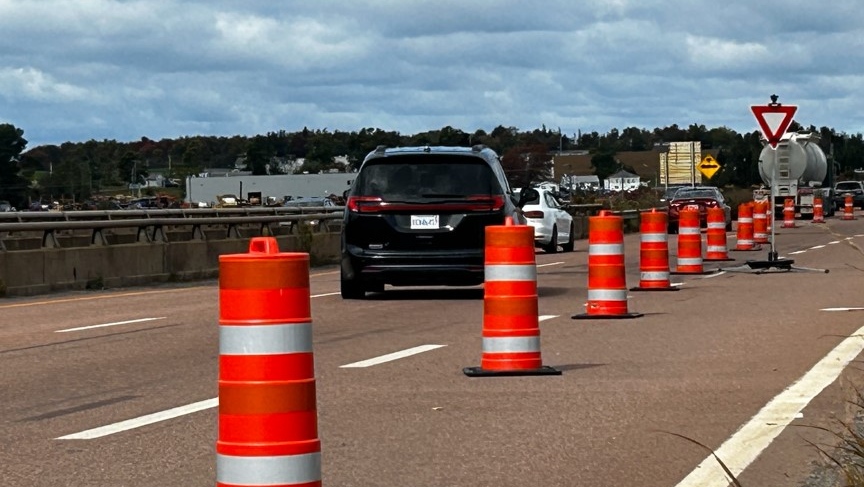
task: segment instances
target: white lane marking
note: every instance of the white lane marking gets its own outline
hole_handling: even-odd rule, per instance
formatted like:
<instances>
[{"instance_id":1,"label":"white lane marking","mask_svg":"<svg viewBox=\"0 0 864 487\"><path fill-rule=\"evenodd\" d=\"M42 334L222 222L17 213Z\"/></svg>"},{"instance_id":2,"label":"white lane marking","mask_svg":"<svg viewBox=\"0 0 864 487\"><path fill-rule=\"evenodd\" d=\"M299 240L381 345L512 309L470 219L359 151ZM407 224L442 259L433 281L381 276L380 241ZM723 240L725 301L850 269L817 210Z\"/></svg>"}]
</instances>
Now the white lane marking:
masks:
<instances>
[{"instance_id":1,"label":"white lane marking","mask_svg":"<svg viewBox=\"0 0 864 487\"><path fill-rule=\"evenodd\" d=\"M838 307L836 308L824 308L819 310L822 311L826 311L830 312L841 311L853 311L864 310L864 308L860 307Z\"/></svg>"},{"instance_id":2,"label":"white lane marking","mask_svg":"<svg viewBox=\"0 0 864 487\"><path fill-rule=\"evenodd\" d=\"M536 267L540 268L541 267L551 266L556 265L560 265L565 263L563 262L554 262L552 263L542 264L538 264Z\"/></svg>"},{"instance_id":3,"label":"white lane marking","mask_svg":"<svg viewBox=\"0 0 864 487\"><path fill-rule=\"evenodd\" d=\"M752 418L716 450L716 454L736 477L759 456L782 431L796 418L812 399L837 378L846 366L864 350L864 340L861 336L864 331L863 326L838 345L797 381L775 397ZM676 487L728 487L731 481L726 475L714 456L708 456L686 477Z\"/></svg>"},{"instance_id":4,"label":"white lane marking","mask_svg":"<svg viewBox=\"0 0 864 487\"><path fill-rule=\"evenodd\" d=\"M831 241L833 242L829 242L828 245L831 245L840 243L840 241Z\"/></svg>"},{"instance_id":5,"label":"white lane marking","mask_svg":"<svg viewBox=\"0 0 864 487\"><path fill-rule=\"evenodd\" d=\"M720 271L718 272L704 276L701 278L706 279L716 277L722 275L726 273L726 271Z\"/></svg>"},{"instance_id":6,"label":"white lane marking","mask_svg":"<svg viewBox=\"0 0 864 487\"><path fill-rule=\"evenodd\" d=\"M338 295L341 293L339 292L335 292L331 293L327 293L315 295L311 295L310 298L324 297L329 296Z\"/></svg>"},{"instance_id":7,"label":"white lane marking","mask_svg":"<svg viewBox=\"0 0 864 487\"><path fill-rule=\"evenodd\" d=\"M128 324L145 322L165 319L168 317L154 317L150 318L144 318L117 322L94 325L60 330L56 330L55 332L60 333L78 331L91 329L98 328L115 326Z\"/></svg>"},{"instance_id":8,"label":"white lane marking","mask_svg":"<svg viewBox=\"0 0 864 487\"><path fill-rule=\"evenodd\" d=\"M789 255L795 255L804 253L808 250L800 250L798 251L794 251L789 253Z\"/></svg>"},{"instance_id":9,"label":"white lane marking","mask_svg":"<svg viewBox=\"0 0 864 487\"><path fill-rule=\"evenodd\" d=\"M814 250L824 248L827 246L825 245L818 245L810 248L809 250Z\"/></svg>"},{"instance_id":10,"label":"white lane marking","mask_svg":"<svg viewBox=\"0 0 864 487\"><path fill-rule=\"evenodd\" d=\"M59 440L85 440L94 439L129 430L196 412L212 408L218 406L218 398L210 399L131 419L108 425L56 438Z\"/></svg>"},{"instance_id":11,"label":"white lane marking","mask_svg":"<svg viewBox=\"0 0 864 487\"><path fill-rule=\"evenodd\" d=\"M684 286L685 283L681 282L673 282L675 283L670 283L670 287L671 286L675 287Z\"/></svg>"},{"instance_id":12,"label":"white lane marking","mask_svg":"<svg viewBox=\"0 0 864 487\"><path fill-rule=\"evenodd\" d=\"M561 315L540 315L538 318L539 321L543 321L553 319L558 317Z\"/></svg>"},{"instance_id":13,"label":"white lane marking","mask_svg":"<svg viewBox=\"0 0 864 487\"><path fill-rule=\"evenodd\" d=\"M340 366L340 368L363 368L384 363L395 360L436 349L446 346L447 345L423 345L365 360Z\"/></svg>"}]
</instances>

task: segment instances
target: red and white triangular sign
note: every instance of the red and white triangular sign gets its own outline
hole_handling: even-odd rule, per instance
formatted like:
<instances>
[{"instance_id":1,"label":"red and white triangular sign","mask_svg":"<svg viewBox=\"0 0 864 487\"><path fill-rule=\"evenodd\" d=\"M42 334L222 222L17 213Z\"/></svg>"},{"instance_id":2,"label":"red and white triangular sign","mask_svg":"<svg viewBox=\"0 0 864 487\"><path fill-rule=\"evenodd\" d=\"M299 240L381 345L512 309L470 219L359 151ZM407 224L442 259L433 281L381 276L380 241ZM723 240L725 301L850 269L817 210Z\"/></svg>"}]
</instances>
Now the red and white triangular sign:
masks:
<instances>
[{"instance_id":1,"label":"red and white triangular sign","mask_svg":"<svg viewBox=\"0 0 864 487\"><path fill-rule=\"evenodd\" d=\"M760 127L761 132L770 145L772 149L776 149L777 145L792 122L797 106L790 105L771 104L767 105L751 106L751 109Z\"/></svg>"}]
</instances>

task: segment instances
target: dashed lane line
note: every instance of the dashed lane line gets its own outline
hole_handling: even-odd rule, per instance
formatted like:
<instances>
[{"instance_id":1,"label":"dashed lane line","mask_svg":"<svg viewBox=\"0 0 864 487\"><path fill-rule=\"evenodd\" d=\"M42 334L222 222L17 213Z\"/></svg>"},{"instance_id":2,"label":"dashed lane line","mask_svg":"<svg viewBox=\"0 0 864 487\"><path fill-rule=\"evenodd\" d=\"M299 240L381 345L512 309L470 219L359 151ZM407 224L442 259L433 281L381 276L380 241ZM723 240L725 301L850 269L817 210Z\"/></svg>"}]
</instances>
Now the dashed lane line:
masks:
<instances>
[{"instance_id":1,"label":"dashed lane line","mask_svg":"<svg viewBox=\"0 0 864 487\"><path fill-rule=\"evenodd\" d=\"M213 398L202 401L139 417L100 427L56 438L58 440L90 440L133 429L200 411L212 408L218 406L218 398Z\"/></svg>"},{"instance_id":2,"label":"dashed lane line","mask_svg":"<svg viewBox=\"0 0 864 487\"><path fill-rule=\"evenodd\" d=\"M167 319L167 317L154 317L150 318L145 318L122 321L109 323L85 326L59 330L54 331L57 333L61 333L79 331L107 327L118 326L122 325L146 322Z\"/></svg>"},{"instance_id":3,"label":"dashed lane line","mask_svg":"<svg viewBox=\"0 0 864 487\"><path fill-rule=\"evenodd\" d=\"M364 360L340 366L340 368L364 368L400 359L444 347L445 345L433 345L431 344L419 346Z\"/></svg>"}]
</instances>

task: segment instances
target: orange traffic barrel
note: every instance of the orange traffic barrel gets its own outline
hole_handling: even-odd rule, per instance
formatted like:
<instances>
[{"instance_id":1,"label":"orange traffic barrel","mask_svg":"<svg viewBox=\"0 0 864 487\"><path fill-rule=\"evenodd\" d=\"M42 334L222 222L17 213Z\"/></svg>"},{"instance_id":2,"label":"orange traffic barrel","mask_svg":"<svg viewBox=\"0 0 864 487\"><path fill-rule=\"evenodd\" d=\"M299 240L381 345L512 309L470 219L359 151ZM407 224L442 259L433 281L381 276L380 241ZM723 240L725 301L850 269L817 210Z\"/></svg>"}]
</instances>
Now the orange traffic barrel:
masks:
<instances>
[{"instance_id":1,"label":"orange traffic barrel","mask_svg":"<svg viewBox=\"0 0 864 487\"><path fill-rule=\"evenodd\" d=\"M671 273L677 275L690 274L702 274L711 273L704 270L702 253L703 249L700 227L700 216L698 209L682 209L679 213L679 230L677 242L677 263L676 270Z\"/></svg>"},{"instance_id":2,"label":"orange traffic barrel","mask_svg":"<svg viewBox=\"0 0 864 487\"><path fill-rule=\"evenodd\" d=\"M769 238L768 215L769 207L768 200L756 200L754 203L753 216L754 238L754 243L769 243Z\"/></svg>"},{"instance_id":3,"label":"orange traffic barrel","mask_svg":"<svg viewBox=\"0 0 864 487\"><path fill-rule=\"evenodd\" d=\"M644 316L640 313L628 313L623 232L623 217L612 215L603 209L597 216L589 216L588 282L588 299L586 305L586 312L572 316L573 319L617 318L632 318Z\"/></svg>"},{"instance_id":4,"label":"orange traffic barrel","mask_svg":"<svg viewBox=\"0 0 864 487\"><path fill-rule=\"evenodd\" d=\"M813 210L813 215L811 223L825 223L824 216L824 212L823 201L821 197L814 197Z\"/></svg>"},{"instance_id":5,"label":"orange traffic barrel","mask_svg":"<svg viewBox=\"0 0 864 487\"><path fill-rule=\"evenodd\" d=\"M844 199L844 207L843 220L852 220L856 219L854 215L854 203L852 195L846 195Z\"/></svg>"},{"instance_id":6,"label":"orange traffic barrel","mask_svg":"<svg viewBox=\"0 0 864 487\"><path fill-rule=\"evenodd\" d=\"M729 261L734 259L730 258L728 254L728 247L726 231L726 214L724 208L707 208L707 219L706 242L704 261Z\"/></svg>"},{"instance_id":7,"label":"orange traffic barrel","mask_svg":"<svg viewBox=\"0 0 864 487\"><path fill-rule=\"evenodd\" d=\"M632 291L678 291L677 287L672 286L669 279L670 273L668 243L668 214L653 209L649 212L641 212L640 217L640 282L638 287L631 288Z\"/></svg>"},{"instance_id":8,"label":"orange traffic barrel","mask_svg":"<svg viewBox=\"0 0 864 487\"><path fill-rule=\"evenodd\" d=\"M538 375L561 375L560 371L542 364L541 358L536 265L533 227L526 225L513 225L510 221L502 225L486 226L485 233L484 281L484 310L482 336L482 353L480 366L463 368L464 374L470 377L491 376Z\"/></svg>"},{"instance_id":9,"label":"orange traffic barrel","mask_svg":"<svg viewBox=\"0 0 864 487\"><path fill-rule=\"evenodd\" d=\"M738 209L736 239L736 245L733 251L751 251L760 250L762 247L754 242L754 202L739 203Z\"/></svg>"},{"instance_id":10,"label":"orange traffic barrel","mask_svg":"<svg viewBox=\"0 0 864 487\"><path fill-rule=\"evenodd\" d=\"M216 446L216 486L321 486L321 446L318 436L309 281L309 255L305 253L279 253L277 240L271 236L251 239L248 253L219 256L219 325L218 436Z\"/></svg>"},{"instance_id":11,"label":"orange traffic barrel","mask_svg":"<svg viewBox=\"0 0 864 487\"><path fill-rule=\"evenodd\" d=\"M782 226L784 228L796 228L797 226L795 222L795 207L793 198L785 198L783 212L784 218Z\"/></svg>"}]
</instances>

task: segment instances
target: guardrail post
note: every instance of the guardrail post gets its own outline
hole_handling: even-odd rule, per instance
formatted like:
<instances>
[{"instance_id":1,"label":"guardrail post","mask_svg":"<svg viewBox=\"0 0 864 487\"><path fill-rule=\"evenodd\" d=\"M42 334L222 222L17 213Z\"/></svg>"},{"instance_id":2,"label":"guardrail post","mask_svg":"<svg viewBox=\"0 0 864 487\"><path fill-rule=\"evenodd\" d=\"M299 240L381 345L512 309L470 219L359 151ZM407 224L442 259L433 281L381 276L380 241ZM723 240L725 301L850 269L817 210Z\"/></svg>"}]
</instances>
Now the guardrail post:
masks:
<instances>
[{"instance_id":1,"label":"guardrail post","mask_svg":"<svg viewBox=\"0 0 864 487\"><path fill-rule=\"evenodd\" d=\"M192 232L192 239L195 240L206 240L206 236L202 229L201 230L201 225L193 225Z\"/></svg>"}]
</instances>

